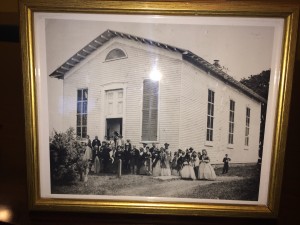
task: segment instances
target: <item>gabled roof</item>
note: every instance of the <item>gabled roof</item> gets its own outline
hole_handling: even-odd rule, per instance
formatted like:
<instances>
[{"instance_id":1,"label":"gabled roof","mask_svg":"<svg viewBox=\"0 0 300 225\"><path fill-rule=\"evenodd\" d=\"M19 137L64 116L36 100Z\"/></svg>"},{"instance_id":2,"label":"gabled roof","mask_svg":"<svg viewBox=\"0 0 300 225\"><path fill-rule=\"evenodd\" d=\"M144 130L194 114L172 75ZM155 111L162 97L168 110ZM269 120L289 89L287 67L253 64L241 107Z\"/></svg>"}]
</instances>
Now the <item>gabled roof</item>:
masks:
<instances>
[{"instance_id":1,"label":"gabled roof","mask_svg":"<svg viewBox=\"0 0 300 225\"><path fill-rule=\"evenodd\" d=\"M266 103L267 101L262 97L220 69L190 51L165 44L136 36L115 31L107 30L100 35L85 46L54 71L49 76L60 79L64 79L64 75L70 71L74 67L86 58L93 52L102 46L107 42L117 37L141 43L146 45L153 46L164 49L168 51L180 53L182 55L182 59L205 71L209 72L209 74L219 79L229 85L237 89L252 98L260 102Z\"/></svg>"}]
</instances>

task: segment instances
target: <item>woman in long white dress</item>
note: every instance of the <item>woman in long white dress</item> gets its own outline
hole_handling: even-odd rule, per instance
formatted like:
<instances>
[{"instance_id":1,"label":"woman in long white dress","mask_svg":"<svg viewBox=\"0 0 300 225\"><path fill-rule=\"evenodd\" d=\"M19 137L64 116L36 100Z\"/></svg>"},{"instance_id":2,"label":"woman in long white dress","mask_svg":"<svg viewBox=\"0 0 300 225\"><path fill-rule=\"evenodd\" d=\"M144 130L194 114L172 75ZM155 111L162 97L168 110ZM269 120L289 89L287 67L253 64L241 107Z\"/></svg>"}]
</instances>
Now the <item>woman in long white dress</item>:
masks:
<instances>
[{"instance_id":1,"label":"woman in long white dress","mask_svg":"<svg viewBox=\"0 0 300 225\"><path fill-rule=\"evenodd\" d=\"M171 176L170 161L170 159L169 154L171 154L167 151L165 150L161 152L161 176Z\"/></svg>"},{"instance_id":2,"label":"woman in long white dress","mask_svg":"<svg viewBox=\"0 0 300 225\"><path fill-rule=\"evenodd\" d=\"M184 179L190 179L195 180L196 178L195 173L190 161L191 161L190 155L187 152L183 157L183 161L182 168L180 172L181 178Z\"/></svg>"},{"instance_id":3,"label":"woman in long white dress","mask_svg":"<svg viewBox=\"0 0 300 225\"><path fill-rule=\"evenodd\" d=\"M90 143L86 144L85 153L84 151L83 159L81 159L85 162L86 166L83 172L84 176L83 175L84 179L85 186L87 186L88 175L91 169L92 163L93 155L91 147Z\"/></svg>"},{"instance_id":4,"label":"woman in long white dress","mask_svg":"<svg viewBox=\"0 0 300 225\"><path fill-rule=\"evenodd\" d=\"M84 160L88 161L92 161L93 157L92 148L91 149L90 145L86 144L85 151L83 158Z\"/></svg>"},{"instance_id":5,"label":"woman in long white dress","mask_svg":"<svg viewBox=\"0 0 300 225\"><path fill-rule=\"evenodd\" d=\"M210 180L214 180L216 179L216 175L214 170L210 163L210 159L207 154L207 152L204 148L202 151L202 155L200 161L199 171L198 174L198 179Z\"/></svg>"}]
</instances>

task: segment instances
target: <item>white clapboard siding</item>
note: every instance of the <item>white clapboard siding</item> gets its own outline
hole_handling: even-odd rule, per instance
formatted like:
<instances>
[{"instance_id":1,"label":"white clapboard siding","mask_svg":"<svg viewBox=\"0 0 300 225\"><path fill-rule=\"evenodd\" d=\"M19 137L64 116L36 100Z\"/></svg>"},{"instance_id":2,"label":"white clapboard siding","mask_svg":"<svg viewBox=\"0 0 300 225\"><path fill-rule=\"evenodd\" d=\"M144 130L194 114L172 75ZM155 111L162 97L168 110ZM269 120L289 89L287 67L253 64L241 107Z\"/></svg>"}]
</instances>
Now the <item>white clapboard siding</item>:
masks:
<instances>
[{"instance_id":1,"label":"white clapboard siding","mask_svg":"<svg viewBox=\"0 0 300 225\"><path fill-rule=\"evenodd\" d=\"M181 110L180 133L180 144L182 148L192 146L196 151L200 151L206 149L213 163L222 163L223 156L227 153L232 158L232 162L240 163L253 162L257 162L258 156L260 121L260 103L240 92L216 78L184 61L183 65L181 83ZM213 142L206 142L207 115L208 89L215 91L214 115ZM229 107L230 99L235 100L234 144L229 146L228 143L229 121ZM251 108L250 123L249 146L245 146L246 107Z\"/></svg>"},{"instance_id":2,"label":"white clapboard siding","mask_svg":"<svg viewBox=\"0 0 300 225\"><path fill-rule=\"evenodd\" d=\"M78 69L66 77L64 81L64 94L65 98L64 105L64 125L65 129L71 126L76 127L76 98L75 93L78 88L89 88L88 109L88 133L91 136L97 135L103 139L105 134L105 124L103 104L104 89L110 85L114 88L119 86L113 83L125 84L126 88L124 94L125 106L123 121L123 133L124 139L131 139L132 144L140 145L141 140L142 106L143 80L148 79L152 69L155 68L163 74L159 86L159 113L158 138L157 142L162 143L169 142L171 147L178 146L179 106L179 93L181 64L179 58L174 58L174 54L165 55L159 55L146 49L141 48L140 44L125 45L122 41L113 41L88 59L88 61ZM105 62L105 58L108 52L115 48L120 48L125 51L128 57L124 59L116 60Z\"/></svg>"},{"instance_id":3,"label":"white clapboard siding","mask_svg":"<svg viewBox=\"0 0 300 225\"><path fill-rule=\"evenodd\" d=\"M123 39L115 38L94 52L65 76L63 83L63 109L64 115L63 128L76 127L76 111L77 89L88 88L88 133L92 138L97 134L102 141L105 135L105 94L107 90L122 89L124 97L123 112L123 133L124 139L130 139L133 145L141 146L142 122L143 80L149 78L151 71L155 69L161 73L162 77L159 82L158 119L158 136L156 141L161 147L167 141L170 145L170 150L175 151L179 148L193 147L197 151L201 151L204 147L208 152L212 163L221 163L226 152L233 162L240 163L256 162L258 157L260 110L260 103L224 83L216 78L187 62L182 60L181 55L170 51ZM213 142L207 143L206 138L208 88L215 92L214 116ZM235 101L235 119L234 142L233 146L228 146L228 138L229 102L231 98ZM109 52L117 47L125 52L127 57L122 59L106 62L105 58ZM249 146L245 148L246 106L251 109L250 123Z\"/></svg>"}]
</instances>

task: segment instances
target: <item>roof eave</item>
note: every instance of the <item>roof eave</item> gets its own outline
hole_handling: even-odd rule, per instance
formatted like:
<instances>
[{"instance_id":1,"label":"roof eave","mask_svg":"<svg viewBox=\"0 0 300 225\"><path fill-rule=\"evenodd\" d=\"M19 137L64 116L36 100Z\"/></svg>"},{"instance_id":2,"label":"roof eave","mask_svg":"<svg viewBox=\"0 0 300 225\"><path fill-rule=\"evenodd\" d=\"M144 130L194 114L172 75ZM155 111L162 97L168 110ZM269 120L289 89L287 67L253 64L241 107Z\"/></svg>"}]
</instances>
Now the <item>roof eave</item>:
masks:
<instances>
[{"instance_id":1,"label":"roof eave","mask_svg":"<svg viewBox=\"0 0 300 225\"><path fill-rule=\"evenodd\" d=\"M94 39L85 46L82 48L71 57L58 68L48 76L60 79L64 79L64 76L71 70L96 50L102 46L107 42L118 35L114 34L115 33L109 30L106 30L105 32L101 34L96 38Z\"/></svg>"},{"instance_id":2,"label":"roof eave","mask_svg":"<svg viewBox=\"0 0 300 225\"><path fill-rule=\"evenodd\" d=\"M267 104L267 100L262 97L241 83L237 81L229 75L224 72L208 62L200 57L189 51L182 53L182 59L186 61L203 70L209 73L225 83L237 89L253 99L254 99L259 102Z\"/></svg>"}]
</instances>

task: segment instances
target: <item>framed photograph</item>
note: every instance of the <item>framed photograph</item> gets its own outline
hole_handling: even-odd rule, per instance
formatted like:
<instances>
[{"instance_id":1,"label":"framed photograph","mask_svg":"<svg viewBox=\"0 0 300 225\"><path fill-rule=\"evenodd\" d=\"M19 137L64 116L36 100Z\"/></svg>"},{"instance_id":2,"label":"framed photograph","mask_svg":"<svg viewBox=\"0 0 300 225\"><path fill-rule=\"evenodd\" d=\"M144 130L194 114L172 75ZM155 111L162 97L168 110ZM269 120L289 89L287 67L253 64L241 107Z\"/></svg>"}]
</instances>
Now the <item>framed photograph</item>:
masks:
<instances>
[{"instance_id":1,"label":"framed photograph","mask_svg":"<svg viewBox=\"0 0 300 225\"><path fill-rule=\"evenodd\" d=\"M293 5L240 2L204 3L200 1L148 1L67 1L61 2L54 1L23 0L20 4L27 151L28 179L31 210L90 211L91 212L253 217L275 217L279 205L293 70L297 23L299 10Z\"/></svg>"}]
</instances>

